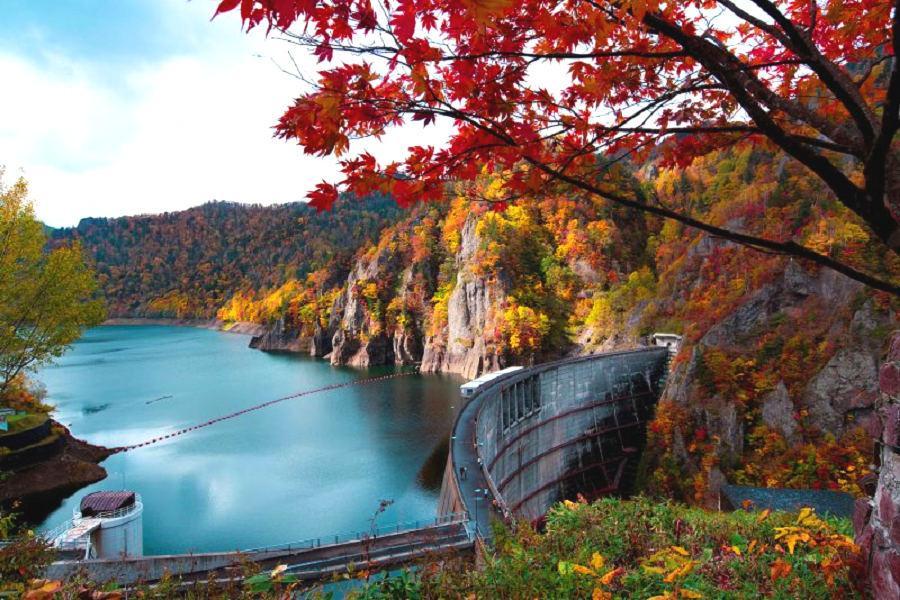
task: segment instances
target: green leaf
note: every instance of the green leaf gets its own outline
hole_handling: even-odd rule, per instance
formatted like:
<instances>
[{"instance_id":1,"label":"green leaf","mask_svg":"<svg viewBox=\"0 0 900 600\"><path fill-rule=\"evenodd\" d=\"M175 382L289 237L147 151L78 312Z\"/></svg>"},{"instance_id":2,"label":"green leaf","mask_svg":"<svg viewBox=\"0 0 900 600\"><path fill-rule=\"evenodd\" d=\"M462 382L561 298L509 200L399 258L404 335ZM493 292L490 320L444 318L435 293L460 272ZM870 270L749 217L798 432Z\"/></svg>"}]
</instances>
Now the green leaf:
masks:
<instances>
[{"instance_id":1,"label":"green leaf","mask_svg":"<svg viewBox=\"0 0 900 600\"><path fill-rule=\"evenodd\" d=\"M574 573L574 564L566 561L559 561L558 566L558 571L560 575L564 576L568 576Z\"/></svg>"}]
</instances>

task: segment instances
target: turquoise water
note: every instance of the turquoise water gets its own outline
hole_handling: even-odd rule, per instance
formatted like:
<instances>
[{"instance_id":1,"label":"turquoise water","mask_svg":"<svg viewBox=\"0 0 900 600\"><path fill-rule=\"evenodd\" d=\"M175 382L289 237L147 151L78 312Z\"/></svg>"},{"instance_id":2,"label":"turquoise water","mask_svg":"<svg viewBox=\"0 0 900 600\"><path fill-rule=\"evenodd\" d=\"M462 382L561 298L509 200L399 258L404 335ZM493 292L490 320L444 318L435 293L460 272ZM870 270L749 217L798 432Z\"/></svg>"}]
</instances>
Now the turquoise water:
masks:
<instances>
[{"instance_id":1,"label":"turquoise water","mask_svg":"<svg viewBox=\"0 0 900 600\"><path fill-rule=\"evenodd\" d=\"M395 501L377 521L382 524L433 517L460 380L450 377L413 375L359 386L348 387L294 399L128 453L114 455L102 463L110 475L105 480L76 492L42 522L45 529L67 520L83 494L102 489L132 489L144 497L144 554L243 549L365 529L382 498ZM54 364L36 375L48 390L48 402L56 407L55 417L81 439L104 446L130 445L288 394L360 378L390 373L392 369L357 370L331 367L327 362L294 355L268 354L247 348L248 337L201 329L158 326L115 326L92 329Z\"/></svg>"}]
</instances>

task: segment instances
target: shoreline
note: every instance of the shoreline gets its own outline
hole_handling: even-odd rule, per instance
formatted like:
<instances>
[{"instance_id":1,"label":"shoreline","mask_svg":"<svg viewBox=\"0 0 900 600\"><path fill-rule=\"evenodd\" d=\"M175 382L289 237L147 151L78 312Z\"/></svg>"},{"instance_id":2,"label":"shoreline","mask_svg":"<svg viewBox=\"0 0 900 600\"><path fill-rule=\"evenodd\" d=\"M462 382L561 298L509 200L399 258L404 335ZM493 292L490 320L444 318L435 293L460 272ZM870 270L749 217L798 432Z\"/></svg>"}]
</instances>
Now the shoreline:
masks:
<instances>
[{"instance_id":1,"label":"shoreline","mask_svg":"<svg viewBox=\"0 0 900 600\"><path fill-rule=\"evenodd\" d=\"M192 327L225 332L253 337L263 335L267 330L266 326L255 323L243 322L226 323L217 319L188 319L144 317L114 317L106 320L99 326L147 326L152 325L186 327Z\"/></svg>"},{"instance_id":2,"label":"shoreline","mask_svg":"<svg viewBox=\"0 0 900 600\"><path fill-rule=\"evenodd\" d=\"M0 486L0 504L7 505L18 500L21 504L20 509L27 523L39 523L60 506L63 500L84 487L105 479L109 474L101 464L114 453L113 449L93 444L73 436L68 428L51 418L53 428L62 440L60 449L54 455L12 471L9 476Z\"/></svg>"}]
</instances>

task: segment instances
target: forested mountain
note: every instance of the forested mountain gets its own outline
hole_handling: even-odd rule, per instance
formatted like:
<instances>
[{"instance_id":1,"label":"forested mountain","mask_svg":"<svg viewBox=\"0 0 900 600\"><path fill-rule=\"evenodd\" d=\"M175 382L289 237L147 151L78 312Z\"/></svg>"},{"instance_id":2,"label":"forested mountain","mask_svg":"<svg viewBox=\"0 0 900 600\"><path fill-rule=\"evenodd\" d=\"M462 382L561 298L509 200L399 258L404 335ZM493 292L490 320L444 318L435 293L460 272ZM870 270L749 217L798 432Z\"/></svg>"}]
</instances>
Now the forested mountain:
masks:
<instances>
[{"instance_id":1,"label":"forested mountain","mask_svg":"<svg viewBox=\"0 0 900 600\"><path fill-rule=\"evenodd\" d=\"M85 218L74 228L53 230L52 238L56 243L78 240L95 263L100 283L106 297L110 316L168 316L182 318L211 318L228 299L240 290L269 288L327 266L336 274L348 269L350 260L359 245L376 237L382 228L396 221L400 213L394 203L379 197L362 202L347 199L340 202L333 212L318 213L301 202L267 207L223 202L211 202L185 211L109 219Z\"/></svg>"},{"instance_id":2,"label":"forested mountain","mask_svg":"<svg viewBox=\"0 0 900 600\"><path fill-rule=\"evenodd\" d=\"M56 232L57 238L77 237L96 260L112 314L218 318L223 322L252 321L268 329L252 343L261 349L306 351L340 365L420 364L423 371L455 372L472 377L483 371L576 353L632 347L653 331L671 331L685 336L666 394L651 425L644 486L671 496L712 504L723 479L749 484L794 487L823 486L855 491L857 477L867 469L872 440L862 432L873 416L877 368L887 335L897 324L897 300L828 269L770 253L763 253L570 190L549 188L543 196L497 206L505 184L502 175L448 188L449 200L398 211L388 201L340 202L333 212L317 213L299 204L266 208L216 203L168 215L84 221L74 230ZM898 277L900 266L847 210L802 168L757 148L715 151L684 166L614 163L606 165L603 184L641 196L651 189L658 200L713 223L773 239L795 239L810 248L887 279Z\"/></svg>"}]
</instances>

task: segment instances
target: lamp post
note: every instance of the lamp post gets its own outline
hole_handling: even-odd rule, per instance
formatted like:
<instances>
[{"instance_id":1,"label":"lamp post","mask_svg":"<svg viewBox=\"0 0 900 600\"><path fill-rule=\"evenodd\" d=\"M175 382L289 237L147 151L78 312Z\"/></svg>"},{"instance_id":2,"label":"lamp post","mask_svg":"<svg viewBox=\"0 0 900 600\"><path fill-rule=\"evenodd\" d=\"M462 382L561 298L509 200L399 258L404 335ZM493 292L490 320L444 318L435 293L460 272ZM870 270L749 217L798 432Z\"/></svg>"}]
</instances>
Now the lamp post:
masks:
<instances>
[{"instance_id":1,"label":"lamp post","mask_svg":"<svg viewBox=\"0 0 900 600\"><path fill-rule=\"evenodd\" d=\"M479 519L478 521L479 513L479 502L481 495L483 491L481 488L474 488L475 500L475 521L476 533L477 535L479 524Z\"/></svg>"}]
</instances>

